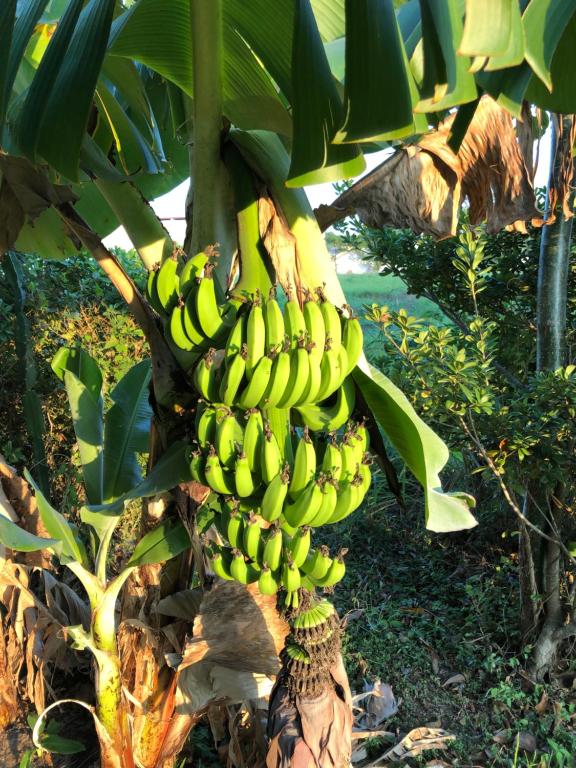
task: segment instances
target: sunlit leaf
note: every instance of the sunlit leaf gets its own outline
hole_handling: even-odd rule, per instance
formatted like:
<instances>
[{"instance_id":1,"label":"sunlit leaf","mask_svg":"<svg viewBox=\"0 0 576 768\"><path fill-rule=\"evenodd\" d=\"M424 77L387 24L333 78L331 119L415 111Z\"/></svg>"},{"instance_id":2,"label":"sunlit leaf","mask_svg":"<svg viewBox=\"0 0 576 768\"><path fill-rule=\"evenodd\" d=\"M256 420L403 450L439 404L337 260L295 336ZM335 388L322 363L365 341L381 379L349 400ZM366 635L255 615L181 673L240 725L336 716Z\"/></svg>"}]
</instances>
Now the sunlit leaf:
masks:
<instances>
[{"instance_id":1,"label":"sunlit leaf","mask_svg":"<svg viewBox=\"0 0 576 768\"><path fill-rule=\"evenodd\" d=\"M136 546L132 555L126 564L128 568L167 561L189 548L191 543L189 534L181 521L164 521L141 539Z\"/></svg>"},{"instance_id":2,"label":"sunlit leaf","mask_svg":"<svg viewBox=\"0 0 576 768\"><path fill-rule=\"evenodd\" d=\"M7 518L0 514L0 542L7 547L16 551L31 552L50 548L61 543L56 539L39 537L25 530Z\"/></svg>"},{"instance_id":3,"label":"sunlit leaf","mask_svg":"<svg viewBox=\"0 0 576 768\"><path fill-rule=\"evenodd\" d=\"M519 30L513 23L513 14L519 14L518 0L466 0L466 8L464 30L459 49L459 54L471 56L501 56L507 52L511 34Z\"/></svg>"},{"instance_id":4,"label":"sunlit leaf","mask_svg":"<svg viewBox=\"0 0 576 768\"><path fill-rule=\"evenodd\" d=\"M559 82L555 83L551 75L552 60L557 47L571 18L576 11L573 0L531 0L524 12L522 19L525 37L525 56L533 71L547 87L550 92L554 86L561 87ZM566 76L567 70L559 74ZM560 79L574 79L565 77Z\"/></svg>"}]
</instances>

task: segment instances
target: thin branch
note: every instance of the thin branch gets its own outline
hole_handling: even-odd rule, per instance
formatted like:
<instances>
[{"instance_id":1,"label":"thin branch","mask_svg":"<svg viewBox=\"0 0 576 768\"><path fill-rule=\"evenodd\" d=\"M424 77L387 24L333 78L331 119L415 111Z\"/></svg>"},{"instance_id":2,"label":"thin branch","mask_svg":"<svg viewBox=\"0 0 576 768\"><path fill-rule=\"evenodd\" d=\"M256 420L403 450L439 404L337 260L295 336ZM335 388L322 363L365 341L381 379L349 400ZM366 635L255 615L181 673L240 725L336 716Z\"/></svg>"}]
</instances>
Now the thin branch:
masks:
<instances>
[{"instance_id":1,"label":"thin branch","mask_svg":"<svg viewBox=\"0 0 576 768\"><path fill-rule=\"evenodd\" d=\"M72 232L92 255L109 278L124 301L148 340L153 336L154 332L158 333L153 312L142 297L133 281L124 269L116 257L105 247L100 238L81 217L70 203L64 203L57 208L60 215Z\"/></svg>"},{"instance_id":2,"label":"thin branch","mask_svg":"<svg viewBox=\"0 0 576 768\"><path fill-rule=\"evenodd\" d=\"M502 492L507 502L520 521L542 538L559 546L562 551L569 559L572 564L576 566L576 558L573 557L560 539L548 535L526 517L511 494L507 486L503 480L500 472L491 458L486 451L478 436L473 423L470 429L463 418L460 416L460 422L463 429L474 444L489 468L499 483Z\"/></svg>"}]
</instances>

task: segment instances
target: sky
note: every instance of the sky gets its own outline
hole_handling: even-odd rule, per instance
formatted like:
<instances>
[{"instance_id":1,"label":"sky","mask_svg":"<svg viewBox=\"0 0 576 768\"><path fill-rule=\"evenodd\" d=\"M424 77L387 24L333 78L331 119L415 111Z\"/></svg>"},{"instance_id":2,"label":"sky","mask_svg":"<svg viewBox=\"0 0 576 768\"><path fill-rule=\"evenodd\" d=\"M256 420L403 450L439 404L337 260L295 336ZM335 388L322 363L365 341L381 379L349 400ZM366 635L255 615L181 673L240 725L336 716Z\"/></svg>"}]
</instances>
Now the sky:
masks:
<instances>
[{"instance_id":1,"label":"sky","mask_svg":"<svg viewBox=\"0 0 576 768\"><path fill-rule=\"evenodd\" d=\"M184 182L169 193L153 201L152 206L160 218L164 220L164 225L173 239L178 243L183 243L185 230L185 222L181 220L173 220L184 217L185 201L188 188L188 182ZM331 183L326 183L307 187L306 191L312 207L316 209L320 204L332 202L336 196ZM545 186L547 179L550 144L550 134L548 130L541 142L539 153L539 161L535 181L535 186ZM107 247L118 246L128 250L132 245L124 229L120 227L103 241ZM390 154L392 150L384 150L380 152L365 155L366 163L366 169L360 178L377 166Z\"/></svg>"}]
</instances>

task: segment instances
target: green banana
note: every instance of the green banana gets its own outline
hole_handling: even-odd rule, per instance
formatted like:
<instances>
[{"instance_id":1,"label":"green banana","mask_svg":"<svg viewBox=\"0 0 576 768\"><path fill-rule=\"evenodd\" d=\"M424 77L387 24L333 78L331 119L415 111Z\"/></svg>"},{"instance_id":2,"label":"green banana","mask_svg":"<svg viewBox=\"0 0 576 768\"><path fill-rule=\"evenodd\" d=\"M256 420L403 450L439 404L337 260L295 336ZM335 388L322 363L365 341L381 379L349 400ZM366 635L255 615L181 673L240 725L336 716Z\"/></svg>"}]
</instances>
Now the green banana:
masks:
<instances>
[{"instance_id":1,"label":"green banana","mask_svg":"<svg viewBox=\"0 0 576 768\"><path fill-rule=\"evenodd\" d=\"M276 594L279 588L279 583L269 567L264 566L261 570L258 580L258 588L262 595L272 595Z\"/></svg>"},{"instance_id":2,"label":"green banana","mask_svg":"<svg viewBox=\"0 0 576 768\"><path fill-rule=\"evenodd\" d=\"M172 310L170 317L169 330L170 335L174 343L181 349L187 351L192 351L196 346L190 339L186 333L184 326L184 306L182 302L179 302Z\"/></svg>"},{"instance_id":3,"label":"green banana","mask_svg":"<svg viewBox=\"0 0 576 768\"><path fill-rule=\"evenodd\" d=\"M198 347L205 347L207 344L207 340L201 328L200 323L196 314L194 288L188 294L185 300L183 318L184 329L189 339Z\"/></svg>"},{"instance_id":4,"label":"green banana","mask_svg":"<svg viewBox=\"0 0 576 768\"><path fill-rule=\"evenodd\" d=\"M226 533L226 537L231 547L238 547L243 540L244 518L237 506L230 509L227 516Z\"/></svg>"},{"instance_id":5,"label":"green banana","mask_svg":"<svg viewBox=\"0 0 576 768\"><path fill-rule=\"evenodd\" d=\"M278 524L274 524L268 531L265 537L264 547L262 553L262 563L270 568L273 572L277 571L281 564L282 559L283 541L283 537L282 532Z\"/></svg>"},{"instance_id":6,"label":"green banana","mask_svg":"<svg viewBox=\"0 0 576 768\"><path fill-rule=\"evenodd\" d=\"M324 352L320 364L321 382L316 393L316 400L320 402L327 398L329 394L335 391L338 385L340 378L340 368L338 354L332 347L332 342L331 337L327 337Z\"/></svg>"},{"instance_id":7,"label":"green banana","mask_svg":"<svg viewBox=\"0 0 576 768\"><path fill-rule=\"evenodd\" d=\"M165 312L169 313L178 300L179 296L179 282L177 273L178 265L177 253L175 252L163 262L158 272L155 283L158 299Z\"/></svg>"},{"instance_id":8,"label":"green banana","mask_svg":"<svg viewBox=\"0 0 576 768\"><path fill-rule=\"evenodd\" d=\"M232 550L232 559L230 567L231 576L240 583L245 584L249 584L258 580L260 573L252 564L246 563L244 556L240 550L236 548Z\"/></svg>"},{"instance_id":9,"label":"green banana","mask_svg":"<svg viewBox=\"0 0 576 768\"><path fill-rule=\"evenodd\" d=\"M218 397L219 391L217 377L217 369L214 361L215 349L211 347L201 360L197 364L194 370L193 381L199 394L206 400L210 402L218 402Z\"/></svg>"},{"instance_id":10,"label":"green banana","mask_svg":"<svg viewBox=\"0 0 576 768\"><path fill-rule=\"evenodd\" d=\"M342 344L338 351L338 380L337 385L333 390L328 392L327 396L333 393L342 383L347 376L348 368L348 357L346 349Z\"/></svg>"},{"instance_id":11,"label":"green banana","mask_svg":"<svg viewBox=\"0 0 576 768\"><path fill-rule=\"evenodd\" d=\"M307 329L303 313L297 299L293 298L293 292L289 288L287 292L288 298L284 308L284 324L286 333L290 341L291 348L296 349L299 339L306 336Z\"/></svg>"},{"instance_id":12,"label":"green banana","mask_svg":"<svg viewBox=\"0 0 576 768\"><path fill-rule=\"evenodd\" d=\"M324 290L322 287L317 291L320 299L320 310L324 320L326 336L331 338L332 348L336 353L341 345L342 335L341 321L339 313L334 304L327 300Z\"/></svg>"},{"instance_id":13,"label":"green banana","mask_svg":"<svg viewBox=\"0 0 576 768\"><path fill-rule=\"evenodd\" d=\"M241 350L246 341L246 314L241 312L237 317L228 337L225 348L225 358L227 365Z\"/></svg>"},{"instance_id":14,"label":"green banana","mask_svg":"<svg viewBox=\"0 0 576 768\"><path fill-rule=\"evenodd\" d=\"M246 410L257 406L264 397L270 381L273 360L267 355L260 358L253 371L248 383L239 396L237 403L239 407Z\"/></svg>"},{"instance_id":15,"label":"green banana","mask_svg":"<svg viewBox=\"0 0 576 768\"><path fill-rule=\"evenodd\" d=\"M195 428L195 434L197 442L202 448L207 449L209 445L213 443L215 438L217 421L216 416L216 410L212 407L204 402L200 402L196 411Z\"/></svg>"},{"instance_id":16,"label":"green banana","mask_svg":"<svg viewBox=\"0 0 576 768\"><path fill-rule=\"evenodd\" d=\"M311 579L316 579L323 578L328 571L332 563L328 547L321 545L320 547L309 554L305 562L301 567L301 570Z\"/></svg>"},{"instance_id":17,"label":"green banana","mask_svg":"<svg viewBox=\"0 0 576 768\"><path fill-rule=\"evenodd\" d=\"M264 437L262 449L262 478L267 485L278 475L282 467L282 455L277 441L275 436L270 429L268 423L264 423Z\"/></svg>"},{"instance_id":18,"label":"green banana","mask_svg":"<svg viewBox=\"0 0 576 768\"><path fill-rule=\"evenodd\" d=\"M229 562L220 551L214 551L210 557L210 567L216 575L225 580L234 580L230 570L231 558Z\"/></svg>"},{"instance_id":19,"label":"green banana","mask_svg":"<svg viewBox=\"0 0 576 768\"><path fill-rule=\"evenodd\" d=\"M338 497L337 484L332 478L326 478L322 484L322 501L318 511L314 518L310 522L310 526L314 527L318 527L327 523L334 513Z\"/></svg>"},{"instance_id":20,"label":"green banana","mask_svg":"<svg viewBox=\"0 0 576 768\"><path fill-rule=\"evenodd\" d=\"M216 415L216 434L214 444L218 457L223 466L230 468L234 468L237 452L237 446L242 446L243 440L243 432L242 428L233 412L227 408L218 408Z\"/></svg>"},{"instance_id":21,"label":"green banana","mask_svg":"<svg viewBox=\"0 0 576 768\"><path fill-rule=\"evenodd\" d=\"M195 284L196 278L200 277L202 271L208 262L208 257L206 253L200 252L187 260L185 263L179 276L179 291L180 295L186 296L190 290Z\"/></svg>"},{"instance_id":22,"label":"green banana","mask_svg":"<svg viewBox=\"0 0 576 768\"><path fill-rule=\"evenodd\" d=\"M333 586L343 579L346 569L342 554L340 554L335 558L333 559L325 575L321 578L313 577L309 574L307 575L316 586L327 587Z\"/></svg>"},{"instance_id":23,"label":"green banana","mask_svg":"<svg viewBox=\"0 0 576 768\"><path fill-rule=\"evenodd\" d=\"M322 405L318 404L299 406L296 409L302 418L303 422L313 431L335 431L344 425L349 419L355 404L355 386L353 380L349 377L347 377L338 391L336 401L332 406Z\"/></svg>"},{"instance_id":24,"label":"green banana","mask_svg":"<svg viewBox=\"0 0 576 768\"><path fill-rule=\"evenodd\" d=\"M205 469L205 462L204 457L200 451L195 451L191 454L190 465L190 472L193 480L205 486L207 485L204 469Z\"/></svg>"},{"instance_id":25,"label":"green banana","mask_svg":"<svg viewBox=\"0 0 576 768\"><path fill-rule=\"evenodd\" d=\"M274 352L281 348L284 342L285 332L284 320L283 315L277 300L275 287L271 287L269 297L264 307L264 320L266 331L266 353Z\"/></svg>"},{"instance_id":26,"label":"green banana","mask_svg":"<svg viewBox=\"0 0 576 768\"><path fill-rule=\"evenodd\" d=\"M310 528L307 526L303 526L298 529L296 533L289 543L288 549L292 558L294 564L298 567L302 566L306 559L309 551L310 550L311 538Z\"/></svg>"},{"instance_id":27,"label":"green banana","mask_svg":"<svg viewBox=\"0 0 576 768\"><path fill-rule=\"evenodd\" d=\"M236 459L234 476L237 495L241 498L245 498L251 496L256 489L256 484L249 465L248 459L245 453L241 452Z\"/></svg>"},{"instance_id":28,"label":"green banana","mask_svg":"<svg viewBox=\"0 0 576 768\"><path fill-rule=\"evenodd\" d=\"M321 357L313 356L308 344L309 364L309 376L307 385L303 394L299 400L295 405L300 405L317 402L319 399L318 394L321 390L322 384Z\"/></svg>"},{"instance_id":29,"label":"green banana","mask_svg":"<svg viewBox=\"0 0 576 768\"><path fill-rule=\"evenodd\" d=\"M282 583L287 592L290 593L296 592L301 586L301 578L299 569L294 563L289 556L288 556L282 568ZM293 607L294 603L292 603Z\"/></svg>"},{"instance_id":30,"label":"green banana","mask_svg":"<svg viewBox=\"0 0 576 768\"><path fill-rule=\"evenodd\" d=\"M146 294L148 301L152 307L161 317L166 314L164 308L160 302L157 290L157 280L159 268L159 264L156 264L148 273L146 289Z\"/></svg>"},{"instance_id":31,"label":"green banana","mask_svg":"<svg viewBox=\"0 0 576 768\"><path fill-rule=\"evenodd\" d=\"M193 290L195 301L196 314L203 332L206 337L210 339L217 337L224 328L225 324L217 298L213 273L215 264L208 262L204 268L203 276L197 279L197 285Z\"/></svg>"},{"instance_id":32,"label":"green banana","mask_svg":"<svg viewBox=\"0 0 576 768\"><path fill-rule=\"evenodd\" d=\"M328 474L336 481L340 480L342 468L342 456L336 440L335 434L331 432L326 446L322 462L321 469L323 473Z\"/></svg>"},{"instance_id":33,"label":"green banana","mask_svg":"<svg viewBox=\"0 0 576 768\"><path fill-rule=\"evenodd\" d=\"M369 435L368 431L364 422L362 422L356 426L353 431L353 435L360 443L361 449L363 453L368 451L369 445Z\"/></svg>"},{"instance_id":34,"label":"green banana","mask_svg":"<svg viewBox=\"0 0 576 768\"><path fill-rule=\"evenodd\" d=\"M241 548L246 556L252 561L257 562L260 560L262 545L262 530L260 526L259 517L252 511L244 524Z\"/></svg>"},{"instance_id":35,"label":"green banana","mask_svg":"<svg viewBox=\"0 0 576 768\"><path fill-rule=\"evenodd\" d=\"M361 501L360 488L362 485L362 478L360 474L356 474L351 481L341 485L334 511L331 516L326 522L326 524L333 524L342 520L351 514L359 505Z\"/></svg>"},{"instance_id":36,"label":"green banana","mask_svg":"<svg viewBox=\"0 0 576 768\"><path fill-rule=\"evenodd\" d=\"M236 402L239 390L245 375L247 352L245 343L239 353L235 354L229 361L225 369L219 388L219 393L221 401L226 405L231 406Z\"/></svg>"},{"instance_id":37,"label":"green banana","mask_svg":"<svg viewBox=\"0 0 576 768\"><path fill-rule=\"evenodd\" d=\"M320 360L323 354L326 340L326 331L323 316L317 301L313 299L309 292L303 307L303 314L306 326L309 341L311 345L310 352L311 357L316 358Z\"/></svg>"},{"instance_id":38,"label":"green banana","mask_svg":"<svg viewBox=\"0 0 576 768\"><path fill-rule=\"evenodd\" d=\"M259 473L261 465L264 434L264 429L261 411L256 408L252 408L246 412L247 418L246 425L244 429L244 439L243 448L248 460L248 464L252 472Z\"/></svg>"},{"instance_id":39,"label":"green banana","mask_svg":"<svg viewBox=\"0 0 576 768\"><path fill-rule=\"evenodd\" d=\"M319 510L322 500L322 490L320 485L316 480L312 480L293 503L285 506L283 514L286 520L290 526L298 527L303 525L307 525L315 517Z\"/></svg>"},{"instance_id":40,"label":"green banana","mask_svg":"<svg viewBox=\"0 0 576 768\"><path fill-rule=\"evenodd\" d=\"M289 474L289 466L286 462L282 471L278 473L268 484L263 496L261 506L261 514L264 519L269 522L277 520L282 513L283 505L287 495L290 475Z\"/></svg>"},{"instance_id":41,"label":"green banana","mask_svg":"<svg viewBox=\"0 0 576 768\"><path fill-rule=\"evenodd\" d=\"M183 350L174 343L169 333L165 334L165 341L173 356L180 366L185 372L189 372L192 367L199 362L199 355L197 351L187 351Z\"/></svg>"},{"instance_id":42,"label":"green banana","mask_svg":"<svg viewBox=\"0 0 576 768\"><path fill-rule=\"evenodd\" d=\"M347 306L349 317L343 320L344 326L342 340L343 345L346 349L347 355L347 368L346 375L349 375L356 366L361 356L363 347L363 331L359 319L353 315L351 307Z\"/></svg>"},{"instance_id":43,"label":"green banana","mask_svg":"<svg viewBox=\"0 0 576 768\"><path fill-rule=\"evenodd\" d=\"M232 495L235 491L234 479L232 473L226 471L220 462L214 446L211 446L209 453L206 459L204 471L207 484L217 493L227 495Z\"/></svg>"},{"instance_id":44,"label":"green banana","mask_svg":"<svg viewBox=\"0 0 576 768\"><path fill-rule=\"evenodd\" d=\"M353 438L352 434L348 432L345 435L341 443L340 451L342 459L342 466L340 480L346 482L350 482L356 473L359 465L362 460L363 454L360 444Z\"/></svg>"},{"instance_id":45,"label":"green banana","mask_svg":"<svg viewBox=\"0 0 576 768\"><path fill-rule=\"evenodd\" d=\"M292 476L288 492L292 499L296 499L313 478L316 472L316 454L313 441L310 437L308 427L305 427L303 434L299 441L296 449Z\"/></svg>"},{"instance_id":46,"label":"green banana","mask_svg":"<svg viewBox=\"0 0 576 768\"><path fill-rule=\"evenodd\" d=\"M265 353L266 329L263 313L260 293L257 291L250 310L247 321L246 334L247 352L246 371L249 381L259 362Z\"/></svg>"},{"instance_id":47,"label":"green banana","mask_svg":"<svg viewBox=\"0 0 576 768\"><path fill-rule=\"evenodd\" d=\"M283 349L276 354L273 352L269 353L273 358L272 368L270 377L268 387L260 403L260 407L271 408L276 407L283 396L286 389L286 385L290 376L291 366L290 354Z\"/></svg>"},{"instance_id":48,"label":"green banana","mask_svg":"<svg viewBox=\"0 0 576 768\"><path fill-rule=\"evenodd\" d=\"M310 365L308 352L306 348L305 336L302 336L298 339L296 348L290 352L290 373L283 396L277 406L282 409L287 409L292 407L299 401L306 390L308 383L310 372Z\"/></svg>"}]
</instances>

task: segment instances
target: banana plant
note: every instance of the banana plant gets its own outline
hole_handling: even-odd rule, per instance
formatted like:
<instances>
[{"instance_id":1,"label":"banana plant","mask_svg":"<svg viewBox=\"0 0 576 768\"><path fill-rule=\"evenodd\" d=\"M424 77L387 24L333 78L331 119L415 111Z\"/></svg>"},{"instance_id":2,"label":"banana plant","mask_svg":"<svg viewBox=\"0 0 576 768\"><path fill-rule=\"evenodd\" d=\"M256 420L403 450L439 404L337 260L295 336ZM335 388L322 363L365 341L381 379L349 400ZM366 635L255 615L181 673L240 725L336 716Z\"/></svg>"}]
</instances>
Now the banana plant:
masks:
<instances>
[{"instance_id":1,"label":"banana plant","mask_svg":"<svg viewBox=\"0 0 576 768\"><path fill-rule=\"evenodd\" d=\"M25 477L35 494L38 509L48 537L37 536L26 531L7 517L0 517L0 542L12 550L26 552L45 550L51 553L59 564L71 571L83 588L90 611L90 626L68 626L65 631L74 649L90 651L94 659L96 704L93 714L102 747L103 765L133 765L132 748L126 711L122 699L121 662L117 641L116 601L129 576L140 566L168 561L190 547L190 537L183 523L177 520L164 520L139 540L122 569L115 575L110 573L109 562L112 537L127 501L152 497L188 480L187 444L174 443L144 479L141 474L137 455L146 453L151 413L148 404L148 385L150 378L150 362L146 360L132 367L121 379L110 395L113 403L104 417L102 402L102 375L96 362L82 349L63 348L55 356L52 367L62 379L67 390L81 458L87 503L78 512L86 529L81 532L53 507L29 472L25 470ZM85 546L86 531L91 531L92 551ZM42 713L35 729L39 733L45 717Z\"/></svg>"}]
</instances>

